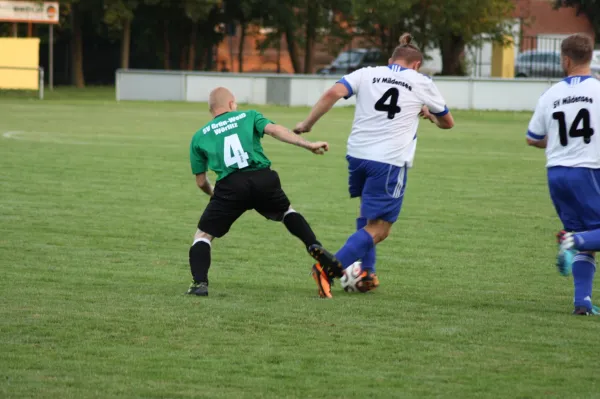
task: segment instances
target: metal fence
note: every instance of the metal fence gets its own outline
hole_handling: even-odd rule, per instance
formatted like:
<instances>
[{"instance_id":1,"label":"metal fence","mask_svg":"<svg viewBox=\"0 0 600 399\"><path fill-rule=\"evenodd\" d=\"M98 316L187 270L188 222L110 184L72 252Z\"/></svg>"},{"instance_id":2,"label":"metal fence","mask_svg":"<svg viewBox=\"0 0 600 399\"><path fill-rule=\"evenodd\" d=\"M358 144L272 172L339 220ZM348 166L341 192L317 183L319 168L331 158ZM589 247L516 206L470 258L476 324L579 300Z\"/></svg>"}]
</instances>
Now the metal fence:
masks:
<instances>
[{"instance_id":1,"label":"metal fence","mask_svg":"<svg viewBox=\"0 0 600 399\"><path fill-rule=\"evenodd\" d=\"M38 77L39 81L38 86L38 95L40 100L44 100L44 68L42 67L35 68L17 67L0 66L0 70L19 71L38 71ZM0 84L0 89L5 89L1 86ZM14 88L10 87L6 89L12 89ZM19 90L18 88L15 90Z\"/></svg>"},{"instance_id":2,"label":"metal fence","mask_svg":"<svg viewBox=\"0 0 600 399\"><path fill-rule=\"evenodd\" d=\"M558 78L563 76L564 74L561 64L560 49L563 37L555 36L537 36L533 37L525 37L521 38L518 54L515 61L515 76L522 78L526 77L545 78Z\"/></svg>"}]
</instances>

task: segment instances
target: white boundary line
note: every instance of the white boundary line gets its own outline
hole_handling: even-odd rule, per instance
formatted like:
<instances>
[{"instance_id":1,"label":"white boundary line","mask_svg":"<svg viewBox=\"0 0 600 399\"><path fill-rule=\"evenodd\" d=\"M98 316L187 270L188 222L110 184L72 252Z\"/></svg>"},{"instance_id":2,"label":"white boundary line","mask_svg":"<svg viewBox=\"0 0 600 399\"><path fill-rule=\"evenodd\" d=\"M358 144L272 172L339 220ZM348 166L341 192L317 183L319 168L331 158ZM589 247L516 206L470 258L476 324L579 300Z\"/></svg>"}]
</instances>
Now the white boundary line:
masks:
<instances>
[{"instance_id":1,"label":"white boundary line","mask_svg":"<svg viewBox=\"0 0 600 399\"><path fill-rule=\"evenodd\" d=\"M105 146L143 147L178 148L182 146L181 145L170 143L166 143L158 145L138 144L134 143L112 142L101 141L93 142L87 141L67 140L59 138L52 138L53 133L45 132L6 131L2 135L3 138L38 143L48 143L72 145L83 145L100 147ZM103 136L118 139L137 139L135 140L145 139L144 137L132 136L125 136L113 135L111 136ZM47 137L27 137L26 134L37 135L42 135ZM62 133L56 133L56 136L65 135Z\"/></svg>"},{"instance_id":2,"label":"white boundary line","mask_svg":"<svg viewBox=\"0 0 600 399\"><path fill-rule=\"evenodd\" d=\"M11 139L24 140L23 138L17 137L20 134L25 133L21 131L9 131L4 133L3 134L2 136L7 139Z\"/></svg>"}]
</instances>

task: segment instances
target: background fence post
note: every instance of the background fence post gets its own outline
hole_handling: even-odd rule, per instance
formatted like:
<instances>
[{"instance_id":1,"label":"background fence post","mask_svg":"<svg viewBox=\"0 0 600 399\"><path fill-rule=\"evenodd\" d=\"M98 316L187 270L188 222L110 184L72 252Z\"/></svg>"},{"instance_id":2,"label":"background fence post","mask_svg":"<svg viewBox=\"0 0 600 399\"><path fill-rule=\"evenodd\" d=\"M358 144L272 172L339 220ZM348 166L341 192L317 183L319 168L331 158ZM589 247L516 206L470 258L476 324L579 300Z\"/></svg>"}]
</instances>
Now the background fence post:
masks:
<instances>
[{"instance_id":1,"label":"background fence post","mask_svg":"<svg viewBox=\"0 0 600 399\"><path fill-rule=\"evenodd\" d=\"M44 99L44 69L45 68L41 67L39 69L39 99L42 100Z\"/></svg>"}]
</instances>

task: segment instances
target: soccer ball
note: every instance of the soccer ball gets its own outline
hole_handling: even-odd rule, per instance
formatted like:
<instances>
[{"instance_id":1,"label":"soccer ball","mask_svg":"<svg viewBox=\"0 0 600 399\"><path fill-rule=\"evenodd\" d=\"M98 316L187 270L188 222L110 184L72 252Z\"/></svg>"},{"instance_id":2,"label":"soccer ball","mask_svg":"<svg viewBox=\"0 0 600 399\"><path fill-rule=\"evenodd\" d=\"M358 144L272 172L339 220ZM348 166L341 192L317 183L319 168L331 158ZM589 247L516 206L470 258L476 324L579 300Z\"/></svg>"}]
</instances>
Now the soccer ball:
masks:
<instances>
[{"instance_id":1,"label":"soccer ball","mask_svg":"<svg viewBox=\"0 0 600 399\"><path fill-rule=\"evenodd\" d=\"M362 277L362 264L359 260L345 269L342 276L340 280L342 288L347 292L362 292L361 285Z\"/></svg>"}]
</instances>

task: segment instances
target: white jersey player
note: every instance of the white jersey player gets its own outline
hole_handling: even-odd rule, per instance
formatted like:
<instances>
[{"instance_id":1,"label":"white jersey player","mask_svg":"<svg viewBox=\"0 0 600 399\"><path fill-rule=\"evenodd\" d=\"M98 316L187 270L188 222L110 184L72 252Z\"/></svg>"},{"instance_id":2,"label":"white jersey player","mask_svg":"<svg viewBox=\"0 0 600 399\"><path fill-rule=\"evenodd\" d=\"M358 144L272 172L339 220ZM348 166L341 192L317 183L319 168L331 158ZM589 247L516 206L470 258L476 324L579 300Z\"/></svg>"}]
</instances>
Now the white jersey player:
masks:
<instances>
[{"instance_id":1,"label":"white jersey player","mask_svg":"<svg viewBox=\"0 0 600 399\"><path fill-rule=\"evenodd\" d=\"M338 100L356 95L356 111L351 133L348 140L347 157L349 168L349 189L351 197L361 197L360 216L357 220L357 230L335 255L341 267L333 271L319 264L313 265L313 276L319 287L319 294L323 297L331 297L331 279L342 275L344 269L358 261L362 262L361 278L357 288L364 292L375 289L379 284L375 271L375 245L387 237L400 212L407 180L407 171L412 165L416 149L418 124L420 115L432 121L440 128L448 129L453 127L453 119L440 92L430 78L417 72L424 57L416 46L410 44L412 36L404 33L387 66L360 69L344 77L323 95L304 122L298 123L295 133L309 132L313 126Z\"/></svg>"},{"instance_id":2,"label":"white jersey player","mask_svg":"<svg viewBox=\"0 0 600 399\"><path fill-rule=\"evenodd\" d=\"M572 272L575 289L574 302L574 314L582 315L597 314L591 300L593 278L595 271L594 251L600 250L600 139L598 131L600 127L600 82L591 76L590 64L593 52L593 41L585 35L577 34L566 38L561 45L562 64L568 77L556 84L541 96L528 128L527 141L529 145L546 149L549 190L551 197L564 228L558 235L560 247L557 265L561 274L568 275Z\"/></svg>"}]
</instances>

